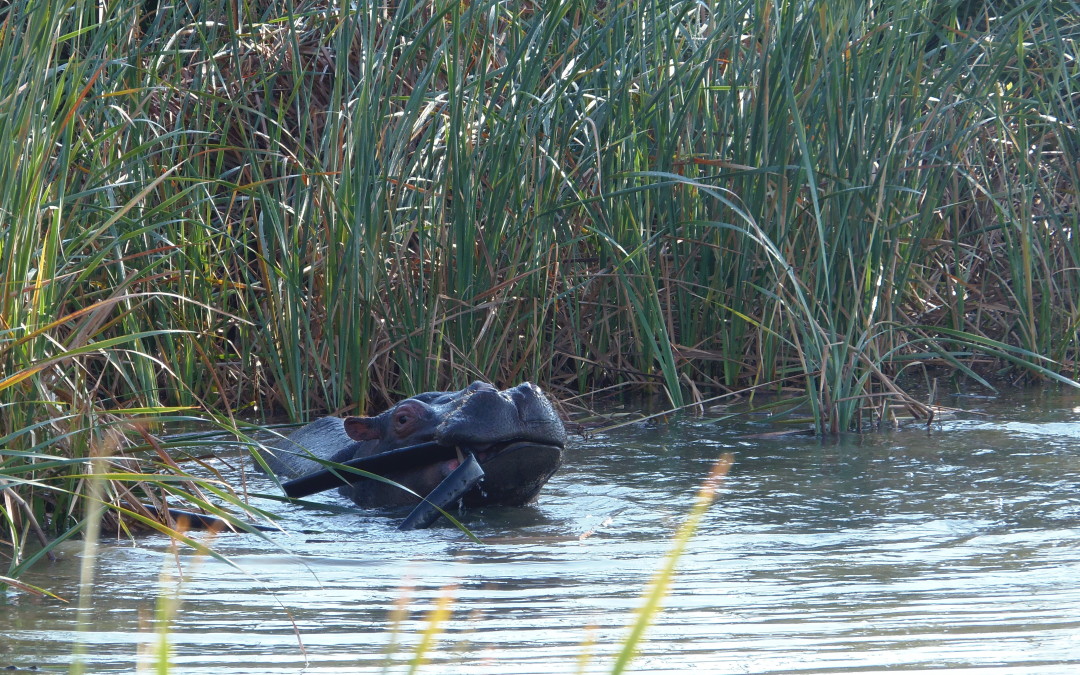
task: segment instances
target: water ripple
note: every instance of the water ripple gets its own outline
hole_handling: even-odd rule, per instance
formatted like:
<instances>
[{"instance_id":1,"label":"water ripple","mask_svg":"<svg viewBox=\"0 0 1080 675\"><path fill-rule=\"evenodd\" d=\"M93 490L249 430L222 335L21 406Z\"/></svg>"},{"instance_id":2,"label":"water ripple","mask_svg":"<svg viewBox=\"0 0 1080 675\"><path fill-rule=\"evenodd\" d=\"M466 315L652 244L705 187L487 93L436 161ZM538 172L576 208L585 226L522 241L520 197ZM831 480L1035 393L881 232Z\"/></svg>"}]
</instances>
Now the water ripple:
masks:
<instances>
[{"instance_id":1,"label":"water ripple","mask_svg":"<svg viewBox=\"0 0 1080 675\"><path fill-rule=\"evenodd\" d=\"M404 670L435 606L449 596L454 610L431 653L430 673L577 673L581 654L593 653L584 672L607 670L710 465L721 452L736 449L736 465L682 560L673 587L634 667L638 672L783 673L952 673L1056 675L1080 671L1080 466L1073 411L1039 412L1038 421L952 421L934 431L882 434L823 443L813 440L746 440L702 421L688 420L645 432L626 429L576 444L538 504L521 509L484 509L462 514L463 521L489 543L476 545L448 526L402 534L386 514L363 512L332 515L269 504L284 515L285 534L220 536L212 543L233 565L183 552L177 560L164 538L150 537L107 545L99 561L91 630L83 633L91 672L130 672L153 644L156 599L176 596L183 608L170 625L174 672L219 674L399 672ZM76 635L74 610L53 601L10 595L0 599L0 663L65 667ZM80 557L73 546L64 560L41 566L26 579L74 598Z\"/></svg>"}]
</instances>

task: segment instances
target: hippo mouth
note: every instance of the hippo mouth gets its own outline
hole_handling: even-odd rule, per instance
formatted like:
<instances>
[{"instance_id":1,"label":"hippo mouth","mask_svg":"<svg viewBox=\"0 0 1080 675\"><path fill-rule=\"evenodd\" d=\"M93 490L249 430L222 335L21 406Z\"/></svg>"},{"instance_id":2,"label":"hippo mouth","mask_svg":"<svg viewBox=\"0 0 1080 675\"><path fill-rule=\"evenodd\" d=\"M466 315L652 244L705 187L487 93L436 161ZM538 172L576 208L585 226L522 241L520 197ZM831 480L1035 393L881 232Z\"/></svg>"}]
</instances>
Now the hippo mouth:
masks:
<instances>
[{"instance_id":1,"label":"hippo mouth","mask_svg":"<svg viewBox=\"0 0 1080 675\"><path fill-rule=\"evenodd\" d=\"M527 440L514 440L471 451L483 469L485 475L475 488L463 495L465 506L478 506L488 504L519 506L533 501L541 489L562 464L563 445Z\"/></svg>"},{"instance_id":2,"label":"hippo mouth","mask_svg":"<svg viewBox=\"0 0 1080 675\"><path fill-rule=\"evenodd\" d=\"M447 465L453 469L410 513L397 529L408 530L428 527L457 502L469 507L488 505L520 506L532 501L561 464L563 446L529 441L508 441L470 452L461 460L450 460Z\"/></svg>"},{"instance_id":3,"label":"hippo mouth","mask_svg":"<svg viewBox=\"0 0 1080 675\"><path fill-rule=\"evenodd\" d=\"M545 440L521 439L515 439L491 444L473 446L469 445L455 446L463 450L473 454L481 464L490 459L497 457L505 452L516 453L527 447L551 449L561 453L563 449L563 445Z\"/></svg>"}]
</instances>

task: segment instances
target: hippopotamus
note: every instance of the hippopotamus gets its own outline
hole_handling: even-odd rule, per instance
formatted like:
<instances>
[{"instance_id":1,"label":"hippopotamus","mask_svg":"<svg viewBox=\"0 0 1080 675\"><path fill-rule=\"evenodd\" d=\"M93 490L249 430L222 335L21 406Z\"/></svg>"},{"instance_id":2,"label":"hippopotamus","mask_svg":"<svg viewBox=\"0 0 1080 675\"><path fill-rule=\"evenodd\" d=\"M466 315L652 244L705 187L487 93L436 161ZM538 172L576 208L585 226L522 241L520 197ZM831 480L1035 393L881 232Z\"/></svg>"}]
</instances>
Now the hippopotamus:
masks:
<instances>
[{"instance_id":1,"label":"hippopotamus","mask_svg":"<svg viewBox=\"0 0 1080 675\"><path fill-rule=\"evenodd\" d=\"M305 495L347 482L339 492L363 508L391 507L415 504L441 484L471 454L482 469L478 485L470 484L460 499L465 506L494 505L520 506L531 502L560 465L567 435L561 420L540 388L528 382L502 391L479 380L458 391L422 393L401 401L375 417L323 417L268 445L260 453L269 468L279 477L305 480L329 473L315 458L343 464L357 459L394 457L396 463L386 473L369 469L413 491L343 472L334 472L331 482L291 496ZM367 468L363 461L353 465Z\"/></svg>"}]
</instances>

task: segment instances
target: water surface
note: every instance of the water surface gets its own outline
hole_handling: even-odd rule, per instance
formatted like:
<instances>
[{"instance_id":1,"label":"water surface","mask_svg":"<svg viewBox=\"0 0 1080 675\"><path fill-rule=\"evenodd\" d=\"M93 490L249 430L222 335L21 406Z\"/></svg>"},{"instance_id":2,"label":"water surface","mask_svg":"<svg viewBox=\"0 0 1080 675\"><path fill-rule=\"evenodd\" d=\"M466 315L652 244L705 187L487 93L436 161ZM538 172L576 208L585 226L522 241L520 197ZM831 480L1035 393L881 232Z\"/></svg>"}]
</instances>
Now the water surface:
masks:
<instances>
[{"instance_id":1,"label":"water surface","mask_svg":"<svg viewBox=\"0 0 1080 675\"><path fill-rule=\"evenodd\" d=\"M588 652L587 672L608 671L652 575L659 568L704 476L720 453L735 452L736 464L682 561L672 593L633 666L636 672L783 673L933 672L1034 675L1080 672L1080 396L1060 392L999 399L960 398L947 402L972 411L927 430L918 428L823 441L810 438L748 438L747 434L773 429L686 416L658 426L634 426L572 440L566 463L531 508L473 510L461 519L487 543L479 546L449 527L399 534L395 519L369 512L331 515L277 504L286 534L218 536L212 546L232 564L182 551L176 556L165 538L157 536L107 543L97 562L91 624L82 635L90 672L123 672L149 662L158 598L176 597L180 604L170 629L174 673L404 672L435 605L448 596L453 609L429 653L431 673L575 673ZM76 614L71 605L11 592L0 600L0 665L66 669L76 637ZM73 600L77 595L80 550L74 543L59 562L43 563L25 579ZM249 478L251 490L272 491L272 486L257 476Z\"/></svg>"}]
</instances>

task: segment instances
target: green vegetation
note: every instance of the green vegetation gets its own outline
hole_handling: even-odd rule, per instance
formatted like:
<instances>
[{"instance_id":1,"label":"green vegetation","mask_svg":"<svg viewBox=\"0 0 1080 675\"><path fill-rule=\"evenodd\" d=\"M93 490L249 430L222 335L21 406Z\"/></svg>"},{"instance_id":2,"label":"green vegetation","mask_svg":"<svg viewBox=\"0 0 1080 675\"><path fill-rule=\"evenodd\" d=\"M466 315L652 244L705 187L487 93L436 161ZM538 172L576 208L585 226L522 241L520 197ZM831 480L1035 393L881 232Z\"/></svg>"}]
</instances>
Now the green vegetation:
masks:
<instances>
[{"instance_id":1,"label":"green vegetation","mask_svg":"<svg viewBox=\"0 0 1080 675\"><path fill-rule=\"evenodd\" d=\"M88 456L109 457L101 500L149 525L134 503L146 498L244 507L229 486L190 475L160 440L162 425L201 419L247 440L235 417L341 411L482 377L503 385L531 378L557 394L618 387L660 391L676 406L737 389L800 395L820 432L837 432L875 421L891 403L925 411L894 379L915 364L941 365L975 378L1002 367L1037 378L1076 377L1080 321L1080 175L1080 15L1074 3L894 0L881 6L858 2L520 2L349 3L332 1L13 0L0 11L0 136L8 140L0 168L0 546L12 577L32 561L25 542L70 537L82 528Z\"/></svg>"}]
</instances>

